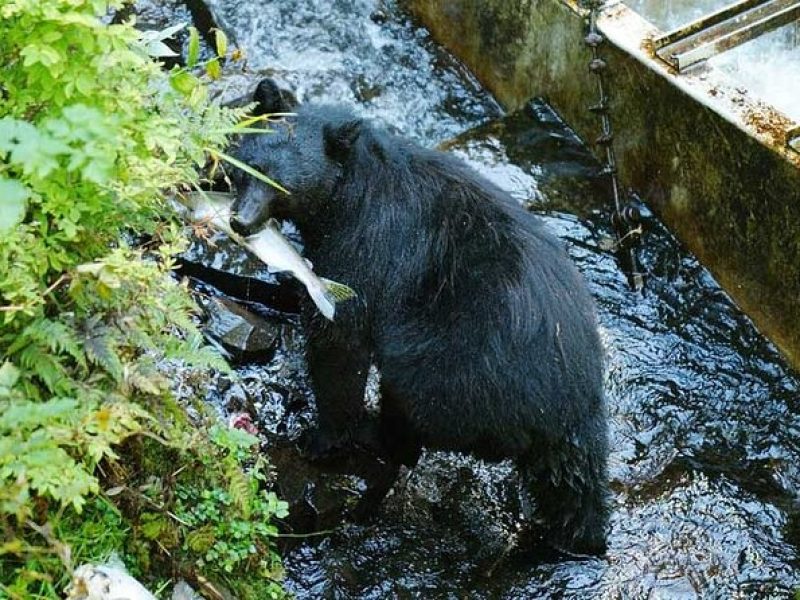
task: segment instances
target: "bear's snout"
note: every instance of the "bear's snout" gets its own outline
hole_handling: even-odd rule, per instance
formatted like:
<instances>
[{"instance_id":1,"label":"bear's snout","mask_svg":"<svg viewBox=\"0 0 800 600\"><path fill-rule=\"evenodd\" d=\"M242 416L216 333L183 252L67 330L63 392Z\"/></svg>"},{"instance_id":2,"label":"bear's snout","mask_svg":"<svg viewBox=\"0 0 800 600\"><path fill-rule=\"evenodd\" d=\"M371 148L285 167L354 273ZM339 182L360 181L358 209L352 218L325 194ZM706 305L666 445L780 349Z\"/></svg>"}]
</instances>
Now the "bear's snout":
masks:
<instances>
[{"instance_id":1,"label":"bear's snout","mask_svg":"<svg viewBox=\"0 0 800 600\"><path fill-rule=\"evenodd\" d=\"M270 215L270 207L274 194L263 185L258 182L249 182L239 193L233 205L230 220L230 225L234 232L245 237L255 234L263 227Z\"/></svg>"},{"instance_id":2,"label":"bear's snout","mask_svg":"<svg viewBox=\"0 0 800 600\"><path fill-rule=\"evenodd\" d=\"M241 236L247 237L257 232L254 229L251 224L241 219L238 214L233 214L230 219L230 226L233 231Z\"/></svg>"}]
</instances>

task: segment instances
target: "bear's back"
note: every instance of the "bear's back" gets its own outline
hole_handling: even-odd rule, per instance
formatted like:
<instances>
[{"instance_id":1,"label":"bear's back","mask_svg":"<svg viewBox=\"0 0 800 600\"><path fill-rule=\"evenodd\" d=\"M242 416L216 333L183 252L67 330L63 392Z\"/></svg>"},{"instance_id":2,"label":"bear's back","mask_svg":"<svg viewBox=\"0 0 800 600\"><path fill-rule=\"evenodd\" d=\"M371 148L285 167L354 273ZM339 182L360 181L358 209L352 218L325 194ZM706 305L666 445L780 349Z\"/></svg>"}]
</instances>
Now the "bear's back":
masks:
<instances>
[{"instance_id":1,"label":"bear's back","mask_svg":"<svg viewBox=\"0 0 800 600\"><path fill-rule=\"evenodd\" d=\"M433 406L421 402L419 411L431 406L431 413L417 420L438 433L437 444L448 445L441 437L442 424L453 418L464 424L458 434L461 440L472 435L478 443L490 430L507 431L509 414L523 420L556 420L573 419L563 412L580 409L576 397L598 402L602 399L602 355L591 298L583 280L558 239L550 233L540 219L524 210L505 192L481 177L456 157L406 145L409 173L416 178L416 196L415 218L420 220L406 224L417 232L382 231L390 245L402 243L418 246L417 252L406 251L405 256L426 256L403 265L396 264L394 274L401 280L415 282L409 293L399 294L395 285L383 286L374 297L392 296L377 304L374 316L376 356L381 373L402 388L415 389L417 394L437 399ZM531 440L508 438L506 452L525 447ZM488 414L477 407L488 400L504 410ZM458 416L471 410L484 413L483 420L465 420ZM430 376L419 379L421 368ZM464 432L467 422L474 432Z\"/></svg>"}]
</instances>

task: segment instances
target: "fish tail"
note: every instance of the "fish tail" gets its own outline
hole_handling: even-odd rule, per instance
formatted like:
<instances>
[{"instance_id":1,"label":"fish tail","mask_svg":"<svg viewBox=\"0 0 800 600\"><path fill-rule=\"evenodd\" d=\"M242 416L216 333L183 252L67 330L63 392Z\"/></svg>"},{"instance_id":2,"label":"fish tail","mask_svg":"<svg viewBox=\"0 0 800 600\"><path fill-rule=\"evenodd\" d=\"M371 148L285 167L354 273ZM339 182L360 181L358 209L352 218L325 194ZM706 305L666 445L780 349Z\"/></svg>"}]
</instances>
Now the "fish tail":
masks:
<instances>
[{"instance_id":1,"label":"fish tail","mask_svg":"<svg viewBox=\"0 0 800 600\"><path fill-rule=\"evenodd\" d=\"M328 296L331 297L334 302L341 302L357 296L357 294L353 289L346 285L324 278L320 278L324 285Z\"/></svg>"},{"instance_id":2,"label":"fish tail","mask_svg":"<svg viewBox=\"0 0 800 600\"><path fill-rule=\"evenodd\" d=\"M323 285L310 285L306 287L312 300L320 311L328 320L333 321L335 313L335 298L330 294L329 294L323 283Z\"/></svg>"}]
</instances>

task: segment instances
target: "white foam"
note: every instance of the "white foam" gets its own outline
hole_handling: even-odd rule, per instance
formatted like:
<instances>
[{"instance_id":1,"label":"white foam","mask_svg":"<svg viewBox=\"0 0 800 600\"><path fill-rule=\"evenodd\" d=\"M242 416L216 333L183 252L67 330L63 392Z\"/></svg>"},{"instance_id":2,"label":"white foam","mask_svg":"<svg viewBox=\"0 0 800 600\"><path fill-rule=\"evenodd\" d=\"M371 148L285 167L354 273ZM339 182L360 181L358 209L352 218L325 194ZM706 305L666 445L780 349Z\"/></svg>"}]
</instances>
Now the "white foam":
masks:
<instances>
[{"instance_id":1,"label":"white foam","mask_svg":"<svg viewBox=\"0 0 800 600\"><path fill-rule=\"evenodd\" d=\"M686 0L678 2L670 0L625 0L625 4L663 31L669 31L731 4L734 0Z\"/></svg>"},{"instance_id":2,"label":"white foam","mask_svg":"<svg viewBox=\"0 0 800 600\"><path fill-rule=\"evenodd\" d=\"M723 73L752 97L771 105L791 119L800 122L800 22L796 22L762 35L752 41L716 56L707 63ZM674 29L731 4L733 0L685 0L678 2L659 0L625 0L625 4L664 32Z\"/></svg>"},{"instance_id":3,"label":"white foam","mask_svg":"<svg viewBox=\"0 0 800 600\"><path fill-rule=\"evenodd\" d=\"M796 22L764 35L752 41L715 57L709 61L710 65L724 72L734 80L741 83L752 95L770 104L793 120L800 122L800 23Z\"/></svg>"}]
</instances>

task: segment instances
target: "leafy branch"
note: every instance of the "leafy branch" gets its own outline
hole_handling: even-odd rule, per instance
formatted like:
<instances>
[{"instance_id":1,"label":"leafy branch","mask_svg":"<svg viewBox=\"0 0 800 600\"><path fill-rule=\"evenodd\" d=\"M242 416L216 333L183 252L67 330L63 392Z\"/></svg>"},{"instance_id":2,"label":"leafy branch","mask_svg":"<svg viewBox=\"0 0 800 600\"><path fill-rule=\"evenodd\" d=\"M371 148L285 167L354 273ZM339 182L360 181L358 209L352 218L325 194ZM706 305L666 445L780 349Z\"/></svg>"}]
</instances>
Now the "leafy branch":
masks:
<instances>
[{"instance_id":1,"label":"leafy branch","mask_svg":"<svg viewBox=\"0 0 800 600\"><path fill-rule=\"evenodd\" d=\"M180 540L199 539L211 522L177 506L178 489L190 499L210 490L220 520L209 550L216 548L226 568L218 569L186 544L169 550L207 575L221 577L254 564L277 577L280 563L271 544L275 526L269 520L284 513L282 505L265 491L262 473L244 470L243 449L204 427L196 430L175 398L163 365L173 361L206 369L229 369L224 360L205 343L197 326L196 307L185 286L174 278L175 255L185 247L184 228L173 216L166 197L199 184L198 171L210 157L223 157L228 136L255 128L242 109L227 109L210 102L206 84L220 76L225 62L241 56L220 30L214 33L216 55L201 61L199 33L189 28L188 66L167 71L154 59L173 52L163 42L182 28L181 24L161 32L138 32L131 23L106 24L106 10L121 8L122 0L8 0L0 4L0 384L0 596L59 598L70 567L57 557L68 549L72 564L103 559L112 551L126 555L130 569L146 570L164 542L142 538L146 510L126 494L103 494L111 487L142 490L178 461L180 475L163 477L161 488L171 490L168 502ZM264 522L236 540L249 540L248 550L231 542L249 516ZM244 572L230 584L242 588ZM239 523L235 532L222 524ZM202 456L217 457L205 465ZM276 583L269 594L281 594Z\"/></svg>"}]
</instances>

